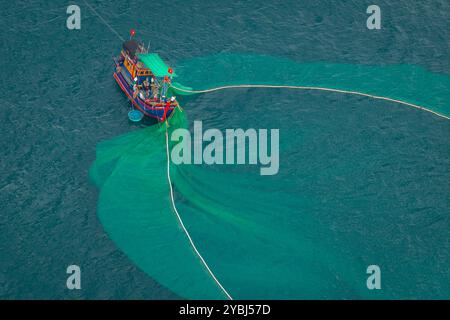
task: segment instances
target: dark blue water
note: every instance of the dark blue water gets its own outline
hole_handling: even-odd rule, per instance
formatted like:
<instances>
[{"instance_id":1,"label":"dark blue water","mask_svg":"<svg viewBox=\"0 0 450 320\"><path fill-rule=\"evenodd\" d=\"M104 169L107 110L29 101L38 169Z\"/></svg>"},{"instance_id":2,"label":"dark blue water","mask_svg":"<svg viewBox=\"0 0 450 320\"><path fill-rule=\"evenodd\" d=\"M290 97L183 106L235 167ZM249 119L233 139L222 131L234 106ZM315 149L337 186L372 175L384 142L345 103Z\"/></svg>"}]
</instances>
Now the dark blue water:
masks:
<instances>
[{"instance_id":1,"label":"dark blue water","mask_svg":"<svg viewBox=\"0 0 450 320\"><path fill-rule=\"evenodd\" d=\"M74 32L66 28L66 1L16 1L2 4L0 27L2 67L1 78L2 134L0 140L2 151L0 193L0 298L13 298L142 298L153 299L176 298L174 294L134 266L106 235L96 216L97 190L89 183L87 172L95 156L95 147L98 142L138 128L127 121L128 103L112 77L112 57L120 50L121 42L81 1L82 29ZM316 94L291 94L287 99L304 106L305 118L300 132L333 134L339 127L345 134L335 137L319 136L317 143L329 142L328 154L316 149L313 143L302 146L324 171L323 178L304 185L311 195L323 194L324 208L338 208L340 213L349 212L348 216L320 216L323 224L338 230L345 242L345 234L375 233L392 240L386 249L375 243L360 243L361 247L374 245L378 252L397 249L400 241L407 242L408 254L402 253L401 270L407 273L409 261L420 261L442 279L448 279L449 219L443 212L449 208L450 173L448 169L450 128L448 123L408 108L386 108L386 104L333 95L324 98ZM369 31L366 27L368 1L324 1L268 3L264 1L176 1L90 2L107 21L127 39L129 28L135 28L140 39L150 40L152 49L158 52L172 65L193 57L226 52L265 54L285 57L300 62L314 61L374 65L407 64L421 66L435 73L450 74L450 3L446 1L413 2L404 1L377 1L382 10L383 30ZM329 185L330 166L339 165L339 156L331 160L325 156L340 154L333 147L339 144L342 152L358 151L352 147L364 145L364 141L353 141L355 131L347 130L347 122L365 134L356 136L383 142L382 146L373 146L360 152L377 152L373 159L382 163L391 153L402 152L408 165L392 171L392 175L400 175L407 186L395 186L374 176L372 181L354 179L352 184L345 184L345 177L353 177L351 170L343 166L340 173L333 176L334 185ZM248 108L257 107L267 99L275 103L273 93L249 90L223 93L186 100L185 107L191 119L203 119L238 127L240 122L227 112L211 111L211 104L240 105L236 102L248 98ZM380 224L376 215L367 214L345 200L345 194L357 195L369 183L369 192L377 193L378 202L373 204L374 212L399 199L397 214L391 216L385 229L370 229ZM432 282L426 275L414 281L414 292L401 297L449 297L445 284ZM66 287L66 267L71 264L81 265L83 290L70 292ZM294 174L302 176L308 168L292 165ZM417 197L425 184L428 180L432 192L424 191L426 197ZM434 260L422 261L423 253L434 250ZM403 211L405 202L415 204L416 211ZM244 123L258 127L257 118L250 118ZM326 107L326 117L319 115L317 105ZM388 126L377 126L380 119L384 121L391 119ZM403 292L408 292L408 278L406 274ZM400 231L404 237L400 240L393 235ZM343 160L350 161L352 156L346 153ZM290 121L288 116L274 121ZM327 191L335 196L327 198Z\"/></svg>"}]
</instances>

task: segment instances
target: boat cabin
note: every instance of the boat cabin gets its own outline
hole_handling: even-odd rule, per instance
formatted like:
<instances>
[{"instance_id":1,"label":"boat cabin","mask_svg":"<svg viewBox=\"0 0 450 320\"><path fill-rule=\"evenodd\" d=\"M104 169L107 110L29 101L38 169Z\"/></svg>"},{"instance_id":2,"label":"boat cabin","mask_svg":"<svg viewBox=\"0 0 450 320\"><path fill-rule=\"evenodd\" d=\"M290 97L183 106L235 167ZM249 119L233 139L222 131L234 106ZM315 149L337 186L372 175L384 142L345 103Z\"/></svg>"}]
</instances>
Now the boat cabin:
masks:
<instances>
[{"instance_id":1,"label":"boat cabin","mask_svg":"<svg viewBox=\"0 0 450 320\"><path fill-rule=\"evenodd\" d=\"M142 43L138 43L138 42L134 40L130 40L123 43L123 48L121 52L120 60L122 60L125 67L129 73L132 80L137 76L141 83L145 77L149 77L153 76L149 68L144 65L138 58L138 54L147 53L147 51L144 47Z\"/></svg>"}]
</instances>

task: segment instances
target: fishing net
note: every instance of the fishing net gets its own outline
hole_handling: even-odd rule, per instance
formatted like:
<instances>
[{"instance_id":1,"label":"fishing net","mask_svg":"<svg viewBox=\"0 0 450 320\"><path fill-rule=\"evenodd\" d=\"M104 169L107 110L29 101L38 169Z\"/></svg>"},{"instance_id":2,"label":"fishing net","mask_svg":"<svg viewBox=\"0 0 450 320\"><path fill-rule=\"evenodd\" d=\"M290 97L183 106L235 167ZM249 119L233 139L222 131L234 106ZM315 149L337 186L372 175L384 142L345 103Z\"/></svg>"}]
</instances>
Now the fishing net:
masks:
<instances>
[{"instance_id":1,"label":"fishing net","mask_svg":"<svg viewBox=\"0 0 450 320\"><path fill-rule=\"evenodd\" d=\"M269 177L259 176L255 169L240 166L174 165L170 166L176 206L199 251L222 284L234 298L368 298L364 269L342 249L338 248L324 237L329 227L322 225L317 218L317 208L328 204L307 194L307 190L314 182L307 179L320 177L326 170L318 167L317 173L305 174L302 194L288 175ZM107 233L137 266L161 284L184 298L221 299L225 296L200 261L179 224L171 204L166 168L166 155L165 124L144 128L100 143L97 148L96 159L90 171L90 177L99 188L98 215ZM176 95L191 94L189 90L202 90L214 87L245 84L315 86L355 91L397 99L425 107L442 115L450 116L450 77L431 73L419 67L407 66L394 66L378 67L318 63L302 64L281 58L263 56L223 54L180 62L176 69L179 83L174 83ZM169 134L178 127L189 128L185 112L177 110L169 122ZM296 145L281 136L280 153L292 152L294 156L285 158L295 162L299 157L294 155ZM333 169L344 176L362 164L349 159L346 164ZM371 297L389 297L389 293L371 293ZM208 112L220 110L220 100ZM258 122L258 115L247 114ZM284 180L282 186L276 179ZM292 135L299 134L293 128Z\"/></svg>"},{"instance_id":2,"label":"fishing net","mask_svg":"<svg viewBox=\"0 0 450 320\"><path fill-rule=\"evenodd\" d=\"M175 292L181 294L189 293L189 297L214 299L223 298L222 293L204 270L181 230L171 208L166 169L165 125L162 124L131 132L101 143L97 147L96 160L90 170L90 178L100 190L97 209L99 218L107 233L136 265ZM184 125L184 114L178 111L174 113L169 130Z\"/></svg>"}]
</instances>

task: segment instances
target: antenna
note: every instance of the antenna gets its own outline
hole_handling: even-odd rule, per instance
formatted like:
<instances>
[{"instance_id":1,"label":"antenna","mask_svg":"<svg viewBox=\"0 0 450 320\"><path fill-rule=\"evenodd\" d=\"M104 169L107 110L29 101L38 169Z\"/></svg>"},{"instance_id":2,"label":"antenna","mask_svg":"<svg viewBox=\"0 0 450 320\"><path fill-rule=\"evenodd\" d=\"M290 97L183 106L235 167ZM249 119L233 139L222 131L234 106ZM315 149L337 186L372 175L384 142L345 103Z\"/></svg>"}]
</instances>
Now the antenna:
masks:
<instances>
[{"instance_id":1,"label":"antenna","mask_svg":"<svg viewBox=\"0 0 450 320\"><path fill-rule=\"evenodd\" d=\"M130 40L133 38L136 32L134 29L130 29Z\"/></svg>"},{"instance_id":2,"label":"antenna","mask_svg":"<svg viewBox=\"0 0 450 320\"><path fill-rule=\"evenodd\" d=\"M150 45L150 41L149 39L147 50L147 54L149 51Z\"/></svg>"}]
</instances>

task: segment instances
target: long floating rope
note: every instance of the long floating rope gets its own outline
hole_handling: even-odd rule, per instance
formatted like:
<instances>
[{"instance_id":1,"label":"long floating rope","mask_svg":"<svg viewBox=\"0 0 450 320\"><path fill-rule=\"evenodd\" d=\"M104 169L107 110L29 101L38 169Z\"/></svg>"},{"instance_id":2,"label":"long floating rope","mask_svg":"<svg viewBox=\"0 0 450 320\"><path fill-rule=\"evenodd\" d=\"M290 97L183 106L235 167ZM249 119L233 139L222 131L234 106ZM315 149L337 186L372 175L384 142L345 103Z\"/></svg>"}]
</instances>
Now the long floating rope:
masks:
<instances>
[{"instance_id":1,"label":"long floating rope","mask_svg":"<svg viewBox=\"0 0 450 320\"><path fill-rule=\"evenodd\" d=\"M246 88L281 88L290 89L311 90L315 90L333 92L363 96L371 98L393 102L405 105L429 112L445 119L450 120L450 117L443 115L424 107L403 101L386 97L373 95L354 91L343 90L330 88L320 87L297 86L283 85L266 85L245 84L241 85L235 85L225 86L202 90L192 90L179 88L175 86L171 86L175 89L183 92L199 94L202 93L208 93L227 89ZM166 138L167 160L167 175L169 182L171 199L174 210L177 215L178 219L188 238L192 246L202 262L212 277L227 296L232 299L228 293L220 283L208 266L205 261L196 248L187 230L186 229L176 208L173 196L173 191L171 183L170 174L168 137L167 126L166 129Z\"/></svg>"},{"instance_id":2,"label":"long floating rope","mask_svg":"<svg viewBox=\"0 0 450 320\"><path fill-rule=\"evenodd\" d=\"M329 88L322 87L306 86L279 85L268 85L246 84L241 85L233 85L225 86L202 90L192 90L180 88L172 85L173 88L182 92L198 94L203 93L208 93L221 90L241 88L281 88L290 89L313 90L333 92L363 96L375 99L383 100L397 103L405 105L429 112L445 119L450 120L450 117L421 106L407 102L399 100L381 96L373 95L356 91L352 91Z\"/></svg>"},{"instance_id":3,"label":"long floating rope","mask_svg":"<svg viewBox=\"0 0 450 320\"><path fill-rule=\"evenodd\" d=\"M196 247L179 214L175 204L172 184L170 176L170 166L169 145L168 130L166 125L166 130L165 134L166 138L166 143L167 165L167 177L170 189L170 193L171 201L174 211L178 219L179 223L186 235L193 249L212 278L224 293L228 299L233 300L231 296L218 280L202 256Z\"/></svg>"},{"instance_id":4,"label":"long floating rope","mask_svg":"<svg viewBox=\"0 0 450 320\"><path fill-rule=\"evenodd\" d=\"M202 90L192 90L179 88L172 85L174 89L184 92L197 94L206 93L229 89L244 88L281 88L290 89L311 90L315 90L333 92L363 96L375 99L384 100L405 105L429 112L445 119L450 120L450 117L443 115L424 107L403 101L386 97L373 95L354 91L343 90L330 88L320 87L297 86L285 85L266 85L245 84L241 85L235 85L225 86ZM231 297L215 276L197 249L186 228L185 227L176 207L173 195L173 190L171 182L170 173L169 147L167 126L166 128L166 140L167 162L167 177L169 182L172 205L180 224L187 236L194 250L206 268L213 279L227 296L229 299L233 299Z\"/></svg>"}]
</instances>

